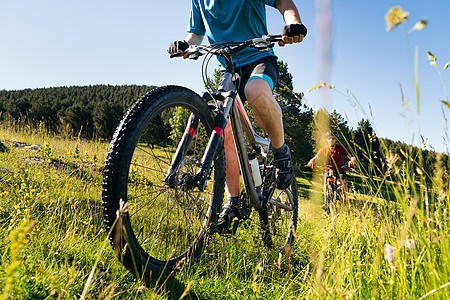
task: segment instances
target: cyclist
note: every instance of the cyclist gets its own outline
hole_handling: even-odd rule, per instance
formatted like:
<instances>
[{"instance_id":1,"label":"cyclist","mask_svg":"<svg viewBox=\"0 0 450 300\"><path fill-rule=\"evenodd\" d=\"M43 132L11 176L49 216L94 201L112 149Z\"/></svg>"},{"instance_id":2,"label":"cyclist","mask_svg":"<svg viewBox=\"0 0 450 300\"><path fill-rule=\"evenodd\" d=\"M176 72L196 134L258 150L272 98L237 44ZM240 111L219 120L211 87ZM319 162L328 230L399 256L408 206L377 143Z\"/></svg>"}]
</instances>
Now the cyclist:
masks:
<instances>
[{"instance_id":1,"label":"cyclist","mask_svg":"<svg viewBox=\"0 0 450 300\"><path fill-rule=\"evenodd\" d=\"M316 162L319 158L324 159L325 166L332 166L333 171L339 174L340 179L346 193L347 190L346 174L345 163L345 157L349 158L348 165L350 167L352 167L356 158L349 153L347 149L343 146L337 143L338 134L332 130L326 132L325 136L327 140L328 145L321 148L318 152L307 164L308 167L314 168Z\"/></svg>"},{"instance_id":2,"label":"cyclist","mask_svg":"<svg viewBox=\"0 0 450 300\"><path fill-rule=\"evenodd\" d=\"M187 28L188 34L184 41L176 41L170 44L168 52L172 54L185 51L190 45L200 44L206 34L210 43L222 43L239 42L268 34L266 22L266 5L277 8L284 18L286 25L283 29L283 41L278 44L282 45L301 42L306 35L307 29L302 23L297 9L292 0L192 0L190 16ZM289 187L294 177L294 172L289 147L285 144L281 110L272 93L273 88L277 82L278 76L277 58L272 49L265 51L260 51L248 48L238 53L235 59L239 67L234 78L240 96L243 101L247 100L252 107L256 121L261 128L269 135L272 143L275 163L277 167L277 188L284 189ZM234 217L238 217L238 203L240 191L239 178L239 163L229 122L224 131L224 145L226 161L226 182L227 200L219 217L218 224L219 232L227 229ZM224 58L218 57L221 66L225 66Z\"/></svg>"}]
</instances>

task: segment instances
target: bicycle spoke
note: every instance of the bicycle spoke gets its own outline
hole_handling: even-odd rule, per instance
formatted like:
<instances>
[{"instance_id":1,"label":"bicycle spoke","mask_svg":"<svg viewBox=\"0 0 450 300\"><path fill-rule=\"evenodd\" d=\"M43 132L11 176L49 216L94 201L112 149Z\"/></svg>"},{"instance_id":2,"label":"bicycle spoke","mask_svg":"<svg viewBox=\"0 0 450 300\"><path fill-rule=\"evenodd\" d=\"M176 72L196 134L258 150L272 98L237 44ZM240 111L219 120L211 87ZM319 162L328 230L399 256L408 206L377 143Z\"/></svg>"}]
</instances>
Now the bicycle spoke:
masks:
<instances>
[{"instance_id":1,"label":"bicycle spoke","mask_svg":"<svg viewBox=\"0 0 450 300\"><path fill-rule=\"evenodd\" d=\"M144 203L141 203L140 208L136 209L134 209L134 213L129 215L131 216L130 217L134 215L139 212L139 211L145 207L151 207L151 203L155 202L159 195L165 191L161 191L161 193L159 193L148 201ZM137 197L132 197L129 201L129 203L131 199L134 203L137 200L146 196L149 195L149 194L145 195L141 195Z\"/></svg>"}]
</instances>

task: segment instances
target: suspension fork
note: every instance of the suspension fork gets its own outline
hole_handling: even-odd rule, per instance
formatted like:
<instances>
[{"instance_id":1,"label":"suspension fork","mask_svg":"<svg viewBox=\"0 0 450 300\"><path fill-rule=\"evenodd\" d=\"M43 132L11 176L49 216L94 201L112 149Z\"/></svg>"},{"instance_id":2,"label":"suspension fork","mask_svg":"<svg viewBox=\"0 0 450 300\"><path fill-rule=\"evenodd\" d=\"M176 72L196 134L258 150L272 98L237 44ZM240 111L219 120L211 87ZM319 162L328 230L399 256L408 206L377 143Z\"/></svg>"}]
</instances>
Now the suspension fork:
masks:
<instances>
[{"instance_id":1,"label":"suspension fork","mask_svg":"<svg viewBox=\"0 0 450 300\"><path fill-rule=\"evenodd\" d=\"M174 187L176 183L176 171L183 158L184 158L189 148L189 146L195 133L198 128L199 123L199 119L192 113L189 117L185 131L180 142L169 167L165 177L163 180L169 187Z\"/></svg>"},{"instance_id":2,"label":"suspension fork","mask_svg":"<svg viewBox=\"0 0 450 300\"><path fill-rule=\"evenodd\" d=\"M176 182L176 171L179 165L186 153L195 131L198 127L198 118L191 114L187 127L174 156L165 178L164 181L169 187L173 187L179 183L183 184L186 188L193 188L197 187L202 191L205 187L208 174L217 151L218 147L223 141L223 132L227 123L226 119L233 104L236 96L236 92L224 92L220 92L224 99L223 105L218 106L218 112L214 118L214 127L202 158L200 167L195 175L181 178L182 182Z\"/></svg>"},{"instance_id":3,"label":"suspension fork","mask_svg":"<svg viewBox=\"0 0 450 300\"><path fill-rule=\"evenodd\" d=\"M227 122L221 111L214 117L214 127L204 154L202 158L200 168L194 176L183 178L182 179L187 186L192 188L194 187L198 187L203 190L205 186L207 176L218 147L223 139L223 132ZM199 119L193 114L191 114L185 131L176 151L163 181L172 188L179 183L176 180L176 171L186 154L190 144L199 124Z\"/></svg>"}]
</instances>

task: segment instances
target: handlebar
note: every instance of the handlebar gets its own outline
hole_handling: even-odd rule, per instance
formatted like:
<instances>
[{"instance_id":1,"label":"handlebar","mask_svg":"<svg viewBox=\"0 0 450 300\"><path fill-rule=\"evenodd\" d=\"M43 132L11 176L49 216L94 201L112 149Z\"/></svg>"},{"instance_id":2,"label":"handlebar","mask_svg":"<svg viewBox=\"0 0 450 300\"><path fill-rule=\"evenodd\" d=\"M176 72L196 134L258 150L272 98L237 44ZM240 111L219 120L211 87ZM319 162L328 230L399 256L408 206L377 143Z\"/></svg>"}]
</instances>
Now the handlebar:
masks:
<instances>
[{"instance_id":1,"label":"handlebar","mask_svg":"<svg viewBox=\"0 0 450 300\"><path fill-rule=\"evenodd\" d=\"M326 168L331 169L342 168L342 167L346 169L348 168L347 164L343 164L341 165L337 165L339 166L333 165L321 165L323 166L318 165L314 165L315 168L324 169L328 169Z\"/></svg>"},{"instance_id":2,"label":"handlebar","mask_svg":"<svg viewBox=\"0 0 450 300\"><path fill-rule=\"evenodd\" d=\"M328 169L336 170L336 166L334 165L314 165L312 169L316 168L324 171ZM349 170L353 172L357 172L357 170L352 167L351 167L346 164L342 164L342 165L337 166L338 169L342 167L347 171Z\"/></svg>"},{"instance_id":3,"label":"handlebar","mask_svg":"<svg viewBox=\"0 0 450 300\"><path fill-rule=\"evenodd\" d=\"M266 35L259 38L255 38L239 43L217 44L213 44L208 46L204 45L190 45L189 48L182 52L178 52L170 55L170 58L178 57L183 56L187 54L189 59L197 59L205 53L208 53L224 57L232 55L237 53L246 48L254 48L260 50L266 50L273 47L275 42L279 42L282 41L282 35Z\"/></svg>"}]
</instances>

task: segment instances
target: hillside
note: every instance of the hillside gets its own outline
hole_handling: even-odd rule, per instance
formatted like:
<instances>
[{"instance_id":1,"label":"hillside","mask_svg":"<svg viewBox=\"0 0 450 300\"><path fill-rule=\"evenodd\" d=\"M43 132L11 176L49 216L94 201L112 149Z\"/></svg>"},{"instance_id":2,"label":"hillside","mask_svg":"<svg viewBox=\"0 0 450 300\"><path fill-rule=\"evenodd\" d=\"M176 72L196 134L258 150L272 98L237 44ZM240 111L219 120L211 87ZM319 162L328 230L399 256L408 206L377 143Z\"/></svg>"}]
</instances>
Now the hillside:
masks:
<instances>
[{"instance_id":1,"label":"hillside","mask_svg":"<svg viewBox=\"0 0 450 300\"><path fill-rule=\"evenodd\" d=\"M18 127L29 126L36 128L42 128L50 132L68 137L79 137L91 139L101 139L110 140L118 123L131 104L154 87L133 85L125 86L96 85L80 87L76 86L21 90L17 91L0 91L0 119ZM408 154L416 159L422 156L422 164L426 174L433 174L438 160L441 162L439 167L444 169L448 173L450 166L449 155L436 153L435 151L410 146L401 142L395 142L388 139L378 138L369 121L363 118L355 130L349 128L345 119L335 110L331 113L321 110L315 112L302 103L301 95L291 92L288 81L278 83L275 89L275 96L284 108L286 140L292 151L297 173L309 172L304 166L314 154L314 149L325 142L320 139L316 139L314 133L317 128L318 120L327 119L332 129L340 134L339 142L345 146L358 159L360 170L365 173L369 172L378 175L386 171L387 158L393 156L398 157L396 164L400 164ZM280 69L287 74L287 66L280 63Z\"/></svg>"},{"instance_id":2,"label":"hillside","mask_svg":"<svg viewBox=\"0 0 450 300\"><path fill-rule=\"evenodd\" d=\"M1 117L11 120L21 121L36 126L43 126L49 131L91 138L110 138L123 115L131 104L154 87L130 85L125 86L95 85L96 86L78 86L32 89L13 91L0 91L0 107Z\"/></svg>"}]
</instances>

